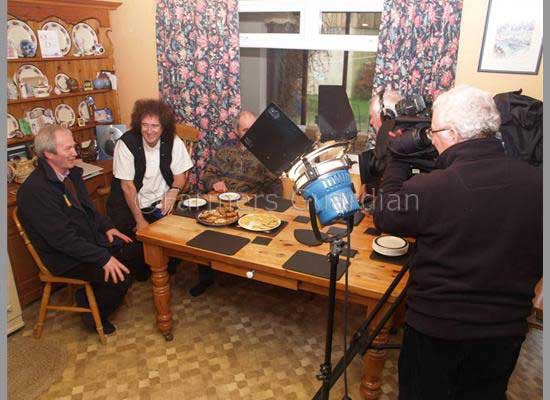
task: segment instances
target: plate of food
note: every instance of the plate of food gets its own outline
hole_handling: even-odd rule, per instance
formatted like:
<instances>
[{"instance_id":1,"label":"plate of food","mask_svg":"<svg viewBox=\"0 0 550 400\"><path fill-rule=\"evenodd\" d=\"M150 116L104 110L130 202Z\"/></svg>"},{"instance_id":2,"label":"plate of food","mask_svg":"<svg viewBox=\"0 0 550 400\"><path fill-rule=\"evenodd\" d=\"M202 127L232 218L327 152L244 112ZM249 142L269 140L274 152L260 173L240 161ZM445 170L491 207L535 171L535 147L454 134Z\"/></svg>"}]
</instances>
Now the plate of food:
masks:
<instances>
[{"instance_id":1,"label":"plate of food","mask_svg":"<svg viewBox=\"0 0 550 400\"><path fill-rule=\"evenodd\" d=\"M234 223L239 220L239 215L237 209L234 207L217 207L216 209L203 211L197 215L197 221L202 224L210 226L226 226Z\"/></svg>"},{"instance_id":2,"label":"plate of food","mask_svg":"<svg viewBox=\"0 0 550 400\"><path fill-rule=\"evenodd\" d=\"M269 231L275 229L281 225L281 220L277 217L273 215L264 213L252 213L244 216L239 219L238 225L247 230L254 231Z\"/></svg>"},{"instance_id":3,"label":"plate of food","mask_svg":"<svg viewBox=\"0 0 550 400\"><path fill-rule=\"evenodd\" d=\"M218 195L219 200L224 201L228 201L228 202L240 200L241 196L239 193L233 192L225 192Z\"/></svg>"},{"instance_id":4,"label":"plate of food","mask_svg":"<svg viewBox=\"0 0 550 400\"><path fill-rule=\"evenodd\" d=\"M181 204L183 207L192 208L199 208L205 205L207 202L205 199L196 197L192 197L194 198L188 198L182 201Z\"/></svg>"}]
</instances>

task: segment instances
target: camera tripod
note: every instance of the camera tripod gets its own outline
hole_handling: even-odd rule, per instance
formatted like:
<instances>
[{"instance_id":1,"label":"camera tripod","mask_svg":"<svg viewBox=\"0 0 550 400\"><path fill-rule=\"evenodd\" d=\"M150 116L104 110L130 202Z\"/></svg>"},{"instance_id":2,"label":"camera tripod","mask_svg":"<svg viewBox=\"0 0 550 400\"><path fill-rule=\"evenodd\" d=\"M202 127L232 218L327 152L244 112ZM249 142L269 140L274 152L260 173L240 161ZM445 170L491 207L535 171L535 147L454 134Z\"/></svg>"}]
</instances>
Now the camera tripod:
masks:
<instances>
[{"instance_id":1,"label":"camera tripod","mask_svg":"<svg viewBox=\"0 0 550 400\"><path fill-rule=\"evenodd\" d=\"M346 218L346 232L328 236L320 232L317 222L313 198L309 203L309 210L312 229L317 240L321 242L330 243L330 252L328 256L330 267L329 290L328 299L329 297L324 360L317 378L324 382L312 400L329 400L330 390L357 354L364 355L368 349L380 350L385 349L397 349L401 346L390 344L375 346L371 344L404 299L407 290L402 291L395 301L381 318L379 322L372 331L368 332L370 326L409 268L409 262L405 265L394 279L363 324L355 333L351 342L344 355L338 362L333 371L331 362L336 292L336 278L340 255L346 244L348 252L352 250L349 241L345 243L344 238L349 236L353 229L353 216ZM347 396L343 400L350 400Z\"/></svg>"}]
</instances>

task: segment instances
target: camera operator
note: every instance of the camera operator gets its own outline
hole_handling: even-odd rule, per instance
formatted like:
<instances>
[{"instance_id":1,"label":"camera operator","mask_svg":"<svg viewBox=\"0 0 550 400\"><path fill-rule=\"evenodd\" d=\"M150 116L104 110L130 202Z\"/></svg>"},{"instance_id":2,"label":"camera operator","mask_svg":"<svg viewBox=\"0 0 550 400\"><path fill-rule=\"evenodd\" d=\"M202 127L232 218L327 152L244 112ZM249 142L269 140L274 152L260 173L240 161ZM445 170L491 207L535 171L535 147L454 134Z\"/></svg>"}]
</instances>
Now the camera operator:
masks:
<instances>
[{"instance_id":1,"label":"camera operator","mask_svg":"<svg viewBox=\"0 0 550 400\"><path fill-rule=\"evenodd\" d=\"M371 99L370 108L371 124L377 133L375 148L362 153L359 158L360 169L362 184L362 191L360 199L368 210L369 199L371 202L378 188L379 180L391 158L398 158L409 164L409 176L422 172L429 172L434 169L437 153L431 142L427 136L427 132L431 122L431 109L432 101L430 96L415 95L404 99L398 92L381 90Z\"/></svg>"},{"instance_id":2,"label":"camera operator","mask_svg":"<svg viewBox=\"0 0 550 400\"><path fill-rule=\"evenodd\" d=\"M515 366L527 329L526 317L531 313L535 285L542 275L542 172L524 162L505 156L502 143L494 137L500 126L500 117L493 100L489 94L471 86L459 86L443 94L435 101L430 135L439 154L434 171L407 179L406 164L399 160L390 161L383 176L375 208L374 221L379 230L392 234L415 237L417 250L412 259L407 301L406 322L399 362L399 399L465 399L504 400L509 378Z\"/></svg>"},{"instance_id":3,"label":"camera operator","mask_svg":"<svg viewBox=\"0 0 550 400\"><path fill-rule=\"evenodd\" d=\"M362 201L366 195L375 191L378 186L378 181L387 163L388 155L387 144L389 137L396 135L388 129L392 124L388 122L396 115L395 105L404 98L398 92L382 88L371 98L369 106L369 113L370 117L369 122L376 135L376 143L374 149L368 150L361 154L360 159L360 166L362 189L360 196L360 201Z\"/></svg>"}]
</instances>

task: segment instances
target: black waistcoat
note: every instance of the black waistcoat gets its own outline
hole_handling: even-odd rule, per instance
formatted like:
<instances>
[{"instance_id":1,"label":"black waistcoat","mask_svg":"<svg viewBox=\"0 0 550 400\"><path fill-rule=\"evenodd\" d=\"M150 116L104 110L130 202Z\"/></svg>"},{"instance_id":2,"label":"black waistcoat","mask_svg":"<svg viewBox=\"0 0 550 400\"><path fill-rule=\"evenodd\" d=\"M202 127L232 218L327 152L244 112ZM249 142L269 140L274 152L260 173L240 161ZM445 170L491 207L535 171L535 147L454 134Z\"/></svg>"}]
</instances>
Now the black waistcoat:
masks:
<instances>
[{"instance_id":1,"label":"black waistcoat","mask_svg":"<svg viewBox=\"0 0 550 400\"><path fill-rule=\"evenodd\" d=\"M130 130L120 138L125 144L134 157L134 170L135 172L133 181L138 193L143 185L143 181L146 169L145 151L143 145L142 135ZM128 222L128 217L133 221L130 211L126 203L119 179L113 176L111 187L111 193L107 203L107 212L112 218L116 225L122 225ZM160 171L167 185L172 187L173 179L173 175L170 167L172 160L172 151L174 140L173 136L167 138L161 135L160 144Z\"/></svg>"}]
</instances>

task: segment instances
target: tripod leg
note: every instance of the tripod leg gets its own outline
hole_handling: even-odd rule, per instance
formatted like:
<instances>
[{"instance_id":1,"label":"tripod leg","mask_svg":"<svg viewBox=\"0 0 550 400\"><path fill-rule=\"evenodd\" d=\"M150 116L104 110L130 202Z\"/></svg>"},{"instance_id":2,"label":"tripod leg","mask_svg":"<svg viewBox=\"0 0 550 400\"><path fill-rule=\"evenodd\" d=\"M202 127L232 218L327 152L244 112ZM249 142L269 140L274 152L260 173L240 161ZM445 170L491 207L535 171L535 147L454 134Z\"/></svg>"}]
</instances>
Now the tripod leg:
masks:
<instances>
[{"instance_id":1,"label":"tripod leg","mask_svg":"<svg viewBox=\"0 0 550 400\"><path fill-rule=\"evenodd\" d=\"M387 350L375 350L369 349L363 358L365 367L361 381L360 392L366 400L376 400L380 396L381 388L381 381L382 373L387 355ZM389 340L389 328L391 327L393 320L392 316L373 341L373 345L387 344ZM386 312L390 305L386 304L378 315L382 317ZM373 328L379 323L380 318L375 318L371 326ZM373 309L375 305L367 307L369 309ZM369 334L371 330L369 329Z\"/></svg>"}]
</instances>

